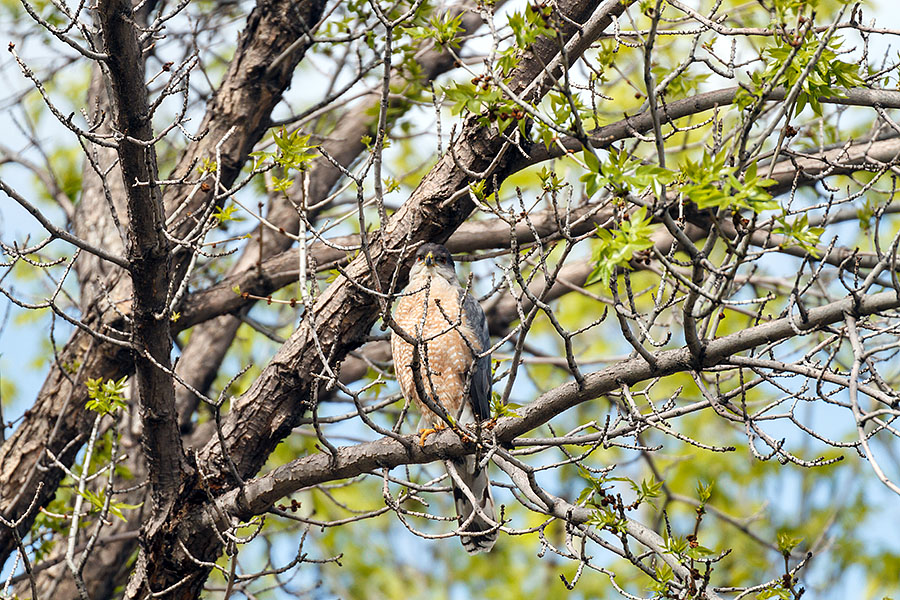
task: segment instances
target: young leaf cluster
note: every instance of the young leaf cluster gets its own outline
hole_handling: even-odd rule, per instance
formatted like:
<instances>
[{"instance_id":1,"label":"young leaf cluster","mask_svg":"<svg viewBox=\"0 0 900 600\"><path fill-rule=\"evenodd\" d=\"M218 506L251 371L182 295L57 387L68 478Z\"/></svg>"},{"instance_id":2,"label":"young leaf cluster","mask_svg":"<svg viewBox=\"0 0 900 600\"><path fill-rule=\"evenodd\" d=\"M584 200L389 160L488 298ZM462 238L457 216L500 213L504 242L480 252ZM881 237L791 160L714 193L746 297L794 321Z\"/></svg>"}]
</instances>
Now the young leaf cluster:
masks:
<instances>
[{"instance_id":1,"label":"young leaf cluster","mask_svg":"<svg viewBox=\"0 0 900 600\"><path fill-rule=\"evenodd\" d=\"M502 400L502 396L497 392L493 392L491 400L491 413L494 418L508 417L521 418L521 416L515 410L521 408L521 404L511 403L504 403Z\"/></svg>"},{"instance_id":2,"label":"young leaf cluster","mask_svg":"<svg viewBox=\"0 0 900 600\"><path fill-rule=\"evenodd\" d=\"M658 194L662 185L667 185L673 182L676 175L668 170L657 165L644 164L633 158L626 152L613 149L609 151L606 161L601 165L599 158L592 152L585 150L582 155L588 171L580 179L585 185L585 191L588 196L592 196L603 187L609 188L615 196L624 196L631 192L638 192L651 189Z\"/></svg>"},{"instance_id":3,"label":"young leaf cluster","mask_svg":"<svg viewBox=\"0 0 900 600\"><path fill-rule=\"evenodd\" d=\"M113 414L116 410L126 408L127 404L124 394L127 377L127 375L116 381L111 379L104 382L99 378L86 380L85 384L88 390L89 399L86 403L86 408L100 414Z\"/></svg>"},{"instance_id":4,"label":"young leaf cluster","mask_svg":"<svg viewBox=\"0 0 900 600\"><path fill-rule=\"evenodd\" d=\"M859 71L859 65L840 60L842 40L838 35L829 40L821 52L821 56L816 60L821 41L813 35L807 34L801 39L792 39L786 40L779 36L775 36L775 45L764 50L763 55L766 65L764 71L751 73L751 77L755 93L740 93L737 99L737 105L743 110L760 98L761 91L767 86L774 85L790 88L799 82L800 90L792 115L798 115L808 104L817 116L823 116L820 98L827 97L841 97L844 89L866 85ZM802 79L804 71L812 64L807 76Z\"/></svg>"},{"instance_id":5,"label":"young leaf cluster","mask_svg":"<svg viewBox=\"0 0 900 600\"><path fill-rule=\"evenodd\" d=\"M260 151L249 153L254 159L253 171L260 168L265 162L270 161L275 165L281 168L285 176L272 178L273 189L277 191L286 192L294 182L289 176L291 170L300 171L306 170L317 155L314 149L319 145L310 143L311 134L301 135L300 130L289 132L283 127L273 133L273 140L277 148L275 152Z\"/></svg>"},{"instance_id":6,"label":"young leaf cluster","mask_svg":"<svg viewBox=\"0 0 900 600\"><path fill-rule=\"evenodd\" d=\"M738 176L738 169L727 165L727 156L724 152L714 156L707 154L699 161L686 160L682 165L680 171L680 179L685 182L680 187L682 195L693 202L700 208L717 208L748 209L757 214L765 210L777 209L779 205L772 197L766 188L776 182L758 175L756 164L751 164L746 170L741 181Z\"/></svg>"},{"instance_id":7,"label":"young leaf cluster","mask_svg":"<svg viewBox=\"0 0 900 600\"><path fill-rule=\"evenodd\" d=\"M427 26L417 26L406 29L406 33L414 40L420 41L429 40L433 40L436 46L442 50L445 48L457 48L460 46L457 36L462 30L461 22L462 18L462 13L454 17L448 13L440 15L435 15L430 18Z\"/></svg>"},{"instance_id":8,"label":"young leaf cluster","mask_svg":"<svg viewBox=\"0 0 900 600\"><path fill-rule=\"evenodd\" d=\"M820 252L817 246L821 237L825 230L821 227L810 227L808 216L805 212L801 217L789 222L786 216L777 217L777 221L781 224L773 229L774 232L790 238L800 247L816 258L820 257Z\"/></svg>"},{"instance_id":9,"label":"young leaf cluster","mask_svg":"<svg viewBox=\"0 0 900 600\"><path fill-rule=\"evenodd\" d=\"M98 492L94 492L89 489L79 490L75 491L86 500L90 502L93 508L98 512L102 513L107 502L107 496L104 490L99 490ZM142 504L130 504L122 502L115 502L109 501L108 511L110 513L123 521L127 521L122 511L139 508Z\"/></svg>"},{"instance_id":10,"label":"young leaf cluster","mask_svg":"<svg viewBox=\"0 0 900 600\"><path fill-rule=\"evenodd\" d=\"M653 232L650 216L647 215L646 207L641 207L620 223L618 230L612 230L597 226L597 239L594 245L592 257L595 267L584 285L589 285L598 281L608 286L612 275L617 268L626 267L635 253L652 247L653 243L650 237Z\"/></svg>"}]
</instances>

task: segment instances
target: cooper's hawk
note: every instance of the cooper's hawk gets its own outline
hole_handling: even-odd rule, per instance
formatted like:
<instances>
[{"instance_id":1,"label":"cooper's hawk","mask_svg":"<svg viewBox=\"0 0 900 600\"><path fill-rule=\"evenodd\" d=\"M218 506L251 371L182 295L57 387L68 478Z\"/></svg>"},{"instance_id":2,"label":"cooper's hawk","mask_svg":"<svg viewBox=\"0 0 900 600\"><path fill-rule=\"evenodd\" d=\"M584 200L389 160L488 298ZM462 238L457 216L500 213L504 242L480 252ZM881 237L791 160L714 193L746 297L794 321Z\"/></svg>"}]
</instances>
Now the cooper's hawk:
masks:
<instances>
[{"instance_id":1,"label":"cooper's hawk","mask_svg":"<svg viewBox=\"0 0 900 600\"><path fill-rule=\"evenodd\" d=\"M462 426L490 417L491 380L490 355L484 354L490 345L485 315L477 301L463 289L458 280L451 255L444 246L430 243L421 246L416 254L409 281L396 305L394 319L406 334L418 343L413 346L394 331L391 342L394 365L402 393L420 408L425 422L440 428L444 421L420 399L417 386ZM493 546L497 536L495 511L487 471L478 467L474 455L445 463L450 476L461 532L460 540L468 553L488 552Z\"/></svg>"}]
</instances>

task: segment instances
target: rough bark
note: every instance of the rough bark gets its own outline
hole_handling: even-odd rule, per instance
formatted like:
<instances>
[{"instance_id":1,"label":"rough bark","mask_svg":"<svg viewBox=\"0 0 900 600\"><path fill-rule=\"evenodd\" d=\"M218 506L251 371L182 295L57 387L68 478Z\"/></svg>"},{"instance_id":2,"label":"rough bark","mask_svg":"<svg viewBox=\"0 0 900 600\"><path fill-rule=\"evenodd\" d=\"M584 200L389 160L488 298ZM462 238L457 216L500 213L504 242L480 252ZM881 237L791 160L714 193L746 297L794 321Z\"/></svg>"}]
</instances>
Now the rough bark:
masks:
<instances>
[{"instance_id":1,"label":"rough bark","mask_svg":"<svg viewBox=\"0 0 900 600\"><path fill-rule=\"evenodd\" d=\"M58 457L63 464L70 465L89 432L92 420L84 407L88 397L84 381L89 378L118 378L134 369L130 353L126 348L98 340L82 329L76 329L51 363L50 371L31 409L26 412L22 423L0 448L0 514L14 519L21 516L35 497L37 508L51 501L64 474L49 459L47 452ZM127 223L124 184L119 168L115 164L118 158L114 149L89 143L88 148L96 168L87 160L83 168L83 192L74 214L73 225L76 235L93 245L124 254L122 237L113 222L109 201L114 204L121 223ZM80 303L83 319L91 329L117 337L116 331L124 330L124 323L117 311L128 312L131 296L130 280L119 268L83 251L73 265L81 289ZM111 133L107 109L106 85L96 69L88 93L88 105L94 109L91 115L99 134ZM0 565L14 548L11 531L0 527ZM36 515L32 513L21 528L26 531ZM38 492L37 482L44 484Z\"/></svg>"},{"instance_id":2,"label":"rough bark","mask_svg":"<svg viewBox=\"0 0 900 600\"><path fill-rule=\"evenodd\" d=\"M84 407L88 395L83 381L89 376L113 377L127 371L131 363L129 352L118 346L97 343L89 334L79 328L59 353L59 362L54 364L39 393L38 400L26 414L22 423L0 448L0 506L5 519L15 520L22 516L37 496L36 506L43 506L52 499L64 473L53 465L47 456L48 452L58 457L64 464L71 465L90 429L90 422L86 417ZM0 563L15 550L15 542L11 530L0 527ZM32 511L20 527L20 534L24 534L32 524L36 511ZM38 470L39 465L47 470L43 472ZM42 484L38 494L38 483Z\"/></svg>"},{"instance_id":3,"label":"rough bark","mask_svg":"<svg viewBox=\"0 0 900 600\"><path fill-rule=\"evenodd\" d=\"M219 155L221 164L216 165L216 173L204 177L210 188L191 194L198 185L173 185L166 189L165 204L169 215L186 201L185 212L195 213L210 202L220 190L213 189L216 179L222 188L230 187L243 167L252 148L265 134L270 125L272 112L290 83L295 69L312 43L311 37L324 9L326 0L302 0L298 3L279 0L260 0L248 17L224 80L209 103L203 120L198 130L203 137L189 146L169 179L188 178L201 159L216 160ZM190 222L186 220L176 233L190 228ZM293 46L298 39L302 42Z\"/></svg>"},{"instance_id":4,"label":"rough bark","mask_svg":"<svg viewBox=\"0 0 900 600\"><path fill-rule=\"evenodd\" d=\"M184 467L183 451L175 419L173 382L170 376L172 342L169 327L168 295L171 276L170 243L164 234L165 218L159 186L155 150L150 142L153 137L147 90L144 79L142 52L129 0L110 0L98 3L98 14L106 52L111 59L107 60L113 128L127 137L119 141L117 152L126 190L128 222L128 258L133 291L132 302L133 342L138 350L135 354L138 393L141 407L144 452L148 462L152 494L157 505L170 502L171 492L179 485Z\"/></svg>"},{"instance_id":5,"label":"rough bark","mask_svg":"<svg viewBox=\"0 0 900 600\"><path fill-rule=\"evenodd\" d=\"M241 323L240 318L232 315L225 315L195 326L179 360L177 372L195 389L206 394L213 381ZM362 137L373 132L376 126L381 94L373 93L342 117L335 128L322 143L322 147L333 160L348 169L365 149ZM250 272L263 261L287 250L294 244L293 239L260 226L240 257L230 269L227 276L232 277L245 272ZM299 232L299 221L296 207L302 203L302 183L296 183L289 192L291 197L289 202L276 193L271 195L267 219L294 236ZM307 206L316 206L323 202L342 176L342 172L328 160L319 157L308 174ZM452 54L432 47L422 51L416 60L422 69L422 84L431 81L454 66ZM191 417L200 399L185 386L178 386L176 393L183 431L190 430ZM475 31L482 23L480 14L466 10L472 6L466 4L452 12L461 15L462 36ZM408 104L394 100L390 102L393 111L407 108ZM305 216L309 221L314 222L321 210L308 210ZM336 259L313 253L314 260L329 262ZM321 251L331 250L320 243ZM246 290L254 293L252 284ZM262 277L262 268L255 270ZM295 259L294 270L298 269Z\"/></svg>"},{"instance_id":6,"label":"rough bark","mask_svg":"<svg viewBox=\"0 0 900 600\"><path fill-rule=\"evenodd\" d=\"M263 260L259 265L231 274L218 283L188 296L183 305L182 317L176 325L184 328L228 312L238 311L256 301L233 292L235 287L251 295L264 297L297 280L299 274L295 252L285 252ZM865 140L850 145L783 159L778 162L771 177L776 183L768 189L776 195L790 190L792 186L808 186L828 176L853 173L868 166L876 168L881 164L890 163L900 157L900 140L893 138L875 141ZM479 250L510 247L509 225L499 220L469 222L460 226L445 243L453 253L473 252ZM310 246L309 253L319 265L329 265L346 259L346 254L321 243L315 243ZM533 224L540 235L550 235L557 231L557 225L550 211L531 216ZM572 229L574 233L579 234L609 218L609 212L601 211L589 220ZM515 234L521 245L530 243L535 240L531 228L524 224L517 224ZM358 246L360 239L354 235L329 240L343 246ZM574 214L584 214L581 209ZM799 248L790 252L799 253Z\"/></svg>"},{"instance_id":7,"label":"rough bark","mask_svg":"<svg viewBox=\"0 0 900 600\"><path fill-rule=\"evenodd\" d=\"M287 436L305 412L311 409L319 385L315 374L327 372L327 364L336 364L352 349L358 346L380 313L375 299L342 276L323 293L314 307L310 307L301 324L246 393L235 400L222 428L229 447L223 448L214 440L197 455L208 489L224 490L238 483L230 479L227 454L241 478L255 474L278 443ZM426 240L443 242L467 218L474 206L468 195L459 193L473 180L466 172L481 172L493 167L492 181L501 182L508 174L509 159L502 159L505 138L483 127L475 116L468 120L452 152L443 157L404 204L372 238L370 245L371 266L362 254L347 269L349 279L374 287L376 278L387 284L409 244ZM178 512L169 516L170 529L155 540L147 540L150 589L160 590L178 584L172 594L176 597L193 598L206 578L207 570L181 551L171 552L181 532L177 524L200 508L206 499L193 485L185 485ZM524 61L525 68L513 74L512 90L517 93L546 92L547 86L540 74L559 49L557 40L540 40L532 50L537 59ZM185 545L193 558L203 561L213 559L221 550L215 536L190 536ZM592 1L562 3L561 8L571 21L586 22L597 6ZM625 7L615 2L602 17L607 26ZM569 21L562 26L565 38L584 38ZM135 588L130 586L129 597L135 597Z\"/></svg>"},{"instance_id":8,"label":"rough bark","mask_svg":"<svg viewBox=\"0 0 900 600\"><path fill-rule=\"evenodd\" d=\"M796 316L784 317L709 341L702 365L697 366L688 347L655 352L656 365L652 366L639 356L585 375L583 386L572 381L544 393L533 402L518 411L519 416L499 418L494 430L499 443L516 443L516 437L533 430L568 409L628 385L700 367L706 368L726 362L732 356L760 345L778 342L796 336L798 328L805 335L843 320L848 311L860 317L894 309L900 306L900 300L893 290L858 298L848 297L810 310L804 323ZM246 482L241 496L236 490L221 496L216 503L221 512L211 511L212 514L237 516L244 519L266 512L277 500L299 489L318 484L348 478L383 468L455 458L474 452L474 443L463 441L459 435L449 430L433 435L424 446L414 443L406 445L390 437L339 449L336 456L320 453L295 460L255 479ZM197 535L215 524L199 514L183 530ZM629 434L636 425L624 424L621 429L608 432L609 439ZM409 440L413 443L417 438L410 435Z\"/></svg>"},{"instance_id":9,"label":"rough bark","mask_svg":"<svg viewBox=\"0 0 900 600\"><path fill-rule=\"evenodd\" d=\"M269 72L267 67L319 20L325 1L312 0L304 2L261 2L251 14L240 38L234 61L220 89L210 102L201 129L209 133L190 145L175 173L184 177L197 156L215 156L215 145L234 127L231 137L223 147L223 165L219 180L224 187L231 186L250 149L264 133L272 110L289 82L293 69L309 47L309 43L298 45L282 63L281 68ZM70 440L85 435L89 426L84 405L88 397L83 383L86 378L117 379L132 372L133 362L119 347L98 341L87 355L84 349L90 344L91 336L79 328L61 352L33 406L13 435L0 447L0 512L7 518L17 519L37 495L37 507L51 501L62 474L43 475L43 488L37 494L37 478L32 475L45 449L58 455ZM109 335L111 325L123 328L116 311L129 312L130 289L115 272L105 277L104 269L89 263L79 273L79 280L89 284L82 298L83 320L96 330ZM165 206L179 206L190 192L189 186L171 186L165 190ZM92 186L89 197L97 202L85 205L85 210L96 210L98 215L108 212L102 190ZM4 562L14 548L11 532L3 529L0 533L0 562ZM86 238L100 244L116 235L108 219L104 225L91 228L98 238ZM124 189L115 170L106 179L112 191ZM74 443L74 448L61 457L65 465L71 463L80 445ZM210 200L203 194L196 194L197 207ZM77 380L66 372L75 369L82 364ZM32 514L21 526L26 530L34 520ZM104 104L92 104L102 114ZM121 196L115 195L115 201L121 209ZM100 166L109 165L101 155ZM50 435L58 421L57 433Z\"/></svg>"}]
</instances>

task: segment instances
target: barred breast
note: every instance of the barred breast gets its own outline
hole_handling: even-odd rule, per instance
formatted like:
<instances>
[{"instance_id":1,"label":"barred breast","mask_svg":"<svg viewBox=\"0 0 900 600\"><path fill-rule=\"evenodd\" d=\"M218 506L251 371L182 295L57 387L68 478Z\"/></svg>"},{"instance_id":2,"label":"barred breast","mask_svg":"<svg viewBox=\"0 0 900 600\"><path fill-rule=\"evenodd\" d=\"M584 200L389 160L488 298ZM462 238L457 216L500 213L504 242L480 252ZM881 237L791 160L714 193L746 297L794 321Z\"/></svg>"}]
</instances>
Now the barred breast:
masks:
<instances>
[{"instance_id":1,"label":"barred breast","mask_svg":"<svg viewBox=\"0 0 900 600\"><path fill-rule=\"evenodd\" d=\"M401 296L395 308L394 320L408 335L424 342L424 357L420 354L418 367L424 388L431 398L437 400L453 418L459 418L464 402L467 373L473 362L474 356L467 339L475 350L479 351L475 335L464 323L464 316L460 311L459 289L440 278L431 278L430 285L425 277L410 281L406 291L419 290L412 294ZM393 357L396 373L404 396L413 400L428 420L435 424L442 423L441 419L422 402L417 393L412 366L413 360L413 346L394 333L391 340Z\"/></svg>"}]
</instances>

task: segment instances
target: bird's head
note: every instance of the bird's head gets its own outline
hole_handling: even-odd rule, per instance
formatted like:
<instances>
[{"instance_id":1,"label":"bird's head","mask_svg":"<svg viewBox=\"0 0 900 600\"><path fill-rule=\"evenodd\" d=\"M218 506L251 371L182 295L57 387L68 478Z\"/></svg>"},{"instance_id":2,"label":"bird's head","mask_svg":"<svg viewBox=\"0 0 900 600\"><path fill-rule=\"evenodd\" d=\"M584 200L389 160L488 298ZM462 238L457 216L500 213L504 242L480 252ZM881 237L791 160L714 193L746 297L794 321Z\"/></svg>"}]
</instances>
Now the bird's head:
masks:
<instances>
[{"instance_id":1,"label":"bird's head","mask_svg":"<svg viewBox=\"0 0 900 600\"><path fill-rule=\"evenodd\" d=\"M410 272L410 279L422 276L434 276L443 278L452 283L458 283L456 275L454 262L450 253L443 245L431 243L426 243L421 246L416 253L414 262Z\"/></svg>"}]
</instances>

